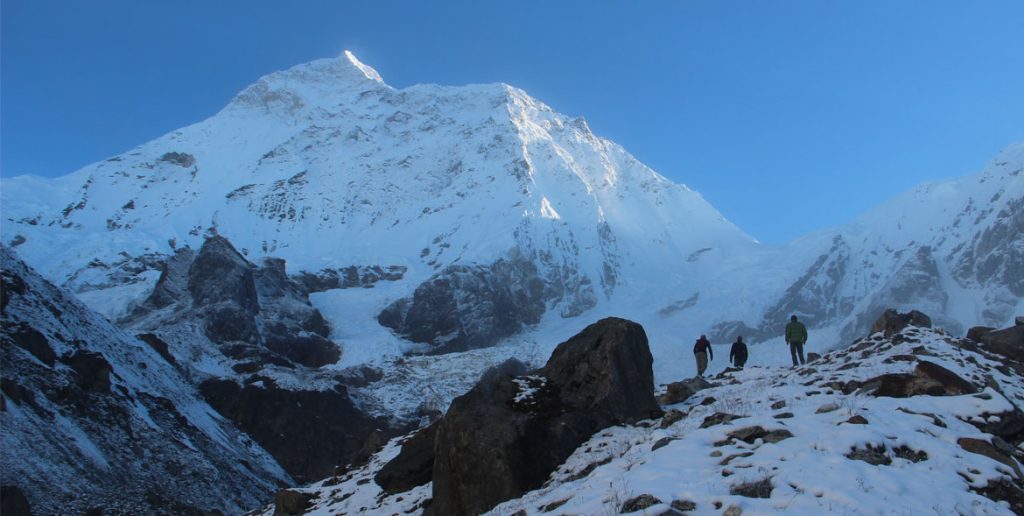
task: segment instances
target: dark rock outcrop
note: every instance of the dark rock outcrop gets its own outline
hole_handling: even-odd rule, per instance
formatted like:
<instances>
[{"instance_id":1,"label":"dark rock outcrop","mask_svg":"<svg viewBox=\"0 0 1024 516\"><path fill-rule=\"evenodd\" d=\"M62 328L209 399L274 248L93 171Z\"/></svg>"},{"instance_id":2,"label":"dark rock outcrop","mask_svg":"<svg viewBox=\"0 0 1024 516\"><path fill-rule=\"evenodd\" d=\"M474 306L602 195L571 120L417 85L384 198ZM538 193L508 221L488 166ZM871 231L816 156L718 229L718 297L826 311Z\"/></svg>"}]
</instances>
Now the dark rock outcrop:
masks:
<instances>
[{"instance_id":1,"label":"dark rock outcrop","mask_svg":"<svg viewBox=\"0 0 1024 516\"><path fill-rule=\"evenodd\" d=\"M17 486L11 485L3 485L0 489L0 514L7 516L31 516L32 514L30 503L23 493Z\"/></svg>"},{"instance_id":2,"label":"dark rock outcrop","mask_svg":"<svg viewBox=\"0 0 1024 516\"><path fill-rule=\"evenodd\" d=\"M1020 362L1024 362L1024 325L1016 325L1005 329L989 331L980 337L980 342L985 349L1003 356Z\"/></svg>"},{"instance_id":3,"label":"dark rock outcrop","mask_svg":"<svg viewBox=\"0 0 1024 516\"><path fill-rule=\"evenodd\" d=\"M870 333L883 332L884 337L889 337L899 332L908 326L913 326L925 328L930 328L932 323L930 318L926 315L916 310L906 313L901 313L893 309L887 309L875 322L871 328Z\"/></svg>"},{"instance_id":4,"label":"dark rock outcrop","mask_svg":"<svg viewBox=\"0 0 1024 516\"><path fill-rule=\"evenodd\" d=\"M347 464L362 447L367 436L379 427L386 427L385 422L368 418L352 403L343 387L328 391L296 391L277 388L272 382L265 381L242 386L231 380L211 379L200 384L200 391L206 400L219 412L232 421L275 457L284 469L298 480L307 481L329 476L337 465Z\"/></svg>"},{"instance_id":5,"label":"dark rock outcrop","mask_svg":"<svg viewBox=\"0 0 1024 516\"><path fill-rule=\"evenodd\" d=\"M200 399L182 369L161 358L152 348L126 333L27 267L0 245L0 267L7 281L25 287L11 292L0 330L0 386L3 392L1 408L4 446L0 459L5 484L17 482L17 490L5 485L0 496L1 514L28 514L28 502L37 514L82 514L98 507L110 514L210 514L211 510L237 514L269 499L278 483L292 482L273 458L224 419L211 417L213 410Z\"/></svg>"},{"instance_id":6,"label":"dark rock outcrop","mask_svg":"<svg viewBox=\"0 0 1024 516\"><path fill-rule=\"evenodd\" d=\"M525 326L538 323L546 308L546 302L551 296L534 263L526 258L519 256L500 260L490 265L452 265L417 287L412 296L393 302L378 315L378 322L409 341L433 345L432 353L445 353L492 346L502 339L519 332Z\"/></svg>"},{"instance_id":7,"label":"dark rock outcrop","mask_svg":"<svg viewBox=\"0 0 1024 516\"><path fill-rule=\"evenodd\" d=\"M433 502L428 511L434 514L476 514L542 485L549 476L576 448L597 431L608 426L661 416L661 412L653 396L652 359L643 327L622 319L610 318L599 321L558 346L545 366L527 376L525 366L513 360L489 370L474 388L454 401L445 416L435 424L436 429L423 432L407 444L410 448L384 468L388 471L421 471L427 462L425 441L429 432L436 432L433 448ZM385 478L383 483L394 487L394 482Z\"/></svg>"},{"instance_id":8,"label":"dark rock outcrop","mask_svg":"<svg viewBox=\"0 0 1024 516\"><path fill-rule=\"evenodd\" d=\"M689 398L701 390L709 388L715 385L701 378L698 377L671 383L666 386L666 393L657 398L658 402L666 405L680 403Z\"/></svg>"},{"instance_id":9,"label":"dark rock outcrop","mask_svg":"<svg viewBox=\"0 0 1024 516\"><path fill-rule=\"evenodd\" d=\"M904 373L891 373L872 378L863 382L851 385L852 389L860 389L865 392L878 397L884 397L905 398L919 395L942 396L968 394L977 392L979 388L949 370L931 362L919 361L912 374Z\"/></svg>"},{"instance_id":10,"label":"dark rock outcrop","mask_svg":"<svg viewBox=\"0 0 1024 516\"><path fill-rule=\"evenodd\" d=\"M310 495L295 491L284 489L275 494L274 501L274 516L279 516L300 515L305 513L310 504Z\"/></svg>"},{"instance_id":11,"label":"dark rock outcrop","mask_svg":"<svg viewBox=\"0 0 1024 516\"><path fill-rule=\"evenodd\" d=\"M985 334L995 330L995 327L983 326L976 326L970 328L966 334L966 338L974 342L981 342L981 337Z\"/></svg>"},{"instance_id":12,"label":"dark rock outcrop","mask_svg":"<svg viewBox=\"0 0 1024 516\"><path fill-rule=\"evenodd\" d=\"M404 443L398 456L387 464L375 475L374 480L388 494L403 492L431 481L434 462L434 447L437 425L433 424L420 430Z\"/></svg>"},{"instance_id":13,"label":"dark rock outcrop","mask_svg":"<svg viewBox=\"0 0 1024 516\"><path fill-rule=\"evenodd\" d=\"M375 284L381 281L397 281L402 279L408 267L395 265L384 267L376 266L351 266L339 269L325 269L317 273L301 272L293 278L309 293L321 292L334 289L361 288L373 288Z\"/></svg>"}]
</instances>

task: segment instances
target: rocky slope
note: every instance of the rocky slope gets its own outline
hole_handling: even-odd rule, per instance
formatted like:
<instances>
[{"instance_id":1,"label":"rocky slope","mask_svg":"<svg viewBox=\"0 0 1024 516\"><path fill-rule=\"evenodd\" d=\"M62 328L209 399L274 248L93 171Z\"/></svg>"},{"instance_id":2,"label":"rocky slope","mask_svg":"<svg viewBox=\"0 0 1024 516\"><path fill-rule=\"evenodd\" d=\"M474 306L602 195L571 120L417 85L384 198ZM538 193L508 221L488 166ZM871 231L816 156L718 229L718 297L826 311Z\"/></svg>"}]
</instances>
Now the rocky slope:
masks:
<instances>
[{"instance_id":1,"label":"rocky slope","mask_svg":"<svg viewBox=\"0 0 1024 516\"><path fill-rule=\"evenodd\" d=\"M5 499L11 487L23 493L35 514L82 513L93 509L108 513L180 513L199 510L237 512L267 499L278 486L295 483L267 452L211 409L187 378L188 371L156 341L140 340L128 335L23 264L9 249L0 245L3 320L0 335L2 390L0 443Z\"/></svg>"},{"instance_id":2,"label":"rocky slope","mask_svg":"<svg viewBox=\"0 0 1024 516\"><path fill-rule=\"evenodd\" d=\"M863 514L959 511L977 514L1019 514L1024 508L1024 412L1024 363L992 353L979 345L927 327L908 326L905 318L894 317L881 323L878 332L798 368L753 367L721 373L710 384L691 381L673 392L686 392L681 399L665 399L665 416L603 429L577 448L538 488L500 504L487 514L599 514L642 511L647 514L734 514L784 511L795 514L838 512ZM413 513L431 505L438 489L429 483L400 490L384 490L373 480L418 442L417 438L391 441L367 466L294 491L311 514L342 514L361 511ZM497 447L489 453L513 457L536 453L536 444L529 447ZM439 442L435 453L448 453L448 446ZM479 475L501 474L496 470L481 469Z\"/></svg>"}]
</instances>

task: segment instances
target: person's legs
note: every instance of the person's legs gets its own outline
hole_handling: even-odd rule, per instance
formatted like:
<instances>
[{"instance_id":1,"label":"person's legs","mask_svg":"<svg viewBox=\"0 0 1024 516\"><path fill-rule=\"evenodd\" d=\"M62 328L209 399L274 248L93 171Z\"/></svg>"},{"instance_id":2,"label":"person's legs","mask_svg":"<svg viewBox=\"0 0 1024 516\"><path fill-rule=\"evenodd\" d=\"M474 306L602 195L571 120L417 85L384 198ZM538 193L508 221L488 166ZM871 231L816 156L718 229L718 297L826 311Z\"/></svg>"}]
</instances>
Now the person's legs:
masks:
<instances>
[{"instance_id":1,"label":"person's legs","mask_svg":"<svg viewBox=\"0 0 1024 516\"><path fill-rule=\"evenodd\" d=\"M798 344L794 342L790 342L791 359L794 367L799 366L797 355L797 346Z\"/></svg>"},{"instance_id":2,"label":"person's legs","mask_svg":"<svg viewBox=\"0 0 1024 516\"><path fill-rule=\"evenodd\" d=\"M697 361L697 376L702 376L707 368L708 362L707 354L703 352L694 353Z\"/></svg>"},{"instance_id":3,"label":"person's legs","mask_svg":"<svg viewBox=\"0 0 1024 516\"><path fill-rule=\"evenodd\" d=\"M741 358L736 360L736 367L741 369L745 366L746 358Z\"/></svg>"},{"instance_id":4,"label":"person's legs","mask_svg":"<svg viewBox=\"0 0 1024 516\"><path fill-rule=\"evenodd\" d=\"M796 344L796 350L800 365L803 365L805 362L805 358L803 348L803 342L799 342L797 343Z\"/></svg>"}]
</instances>

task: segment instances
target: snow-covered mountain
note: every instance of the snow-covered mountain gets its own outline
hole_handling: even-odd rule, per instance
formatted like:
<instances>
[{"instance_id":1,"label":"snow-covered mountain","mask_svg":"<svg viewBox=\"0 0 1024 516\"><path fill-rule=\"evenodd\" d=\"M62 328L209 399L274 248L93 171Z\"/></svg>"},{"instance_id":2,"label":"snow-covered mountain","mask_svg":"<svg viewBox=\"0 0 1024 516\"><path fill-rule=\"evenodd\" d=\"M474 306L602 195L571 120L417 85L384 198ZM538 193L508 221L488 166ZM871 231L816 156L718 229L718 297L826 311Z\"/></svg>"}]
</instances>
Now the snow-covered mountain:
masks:
<instances>
[{"instance_id":1,"label":"snow-covered mountain","mask_svg":"<svg viewBox=\"0 0 1024 516\"><path fill-rule=\"evenodd\" d=\"M0 407L3 486L18 486L37 514L82 513L97 509L113 514L218 511L238 512L266 500L277 486L294 482L265 450L233 426L204 401L187 377L187 370L150 334L138 339L128 335L20 262L5 246L0 246L3 322L0 331L3 403Z\"/></svg>"},{"instance_id":2,"label":"snow-covered mountain","mask_svg":"<svg viewBox=\"0 0 1024 516\"><path fill-rule=\"evenodd\" d=\"M42 274L127 329L157 335L215 405L282 461L309 462L271 444L281 418L317 417L312 413L257 417L235 406L271 396L282 407L313 392L329 393L333 403L362 412L344 453L353 452L378 422L393 431L441 412L489 366L513 356L537 366L563 341L588 323L611 314L641 322L650 337L656 383L693 373L688 343L702 332L721 344L741 334L755 344L752 363L782 363L781 327L793 312L810 324L812 350L838 349L866 331L883 307L921 308L953 333L975 325L1007 326L1024 308L1024 144L1011 145L981 172L897 196L879 184L879 199L893 198L852 223L777 246L761 245L728 221L696 192L661 177L614 143L593 134L583 119L560 114L520 90L505 84L392 88L372 69L348 53L263 76L212 117L60 178L14 177L0 183L1 239ZM204 295L201 278L219 278L233 290L221 297Z\"/></svg>"}]
</instances>

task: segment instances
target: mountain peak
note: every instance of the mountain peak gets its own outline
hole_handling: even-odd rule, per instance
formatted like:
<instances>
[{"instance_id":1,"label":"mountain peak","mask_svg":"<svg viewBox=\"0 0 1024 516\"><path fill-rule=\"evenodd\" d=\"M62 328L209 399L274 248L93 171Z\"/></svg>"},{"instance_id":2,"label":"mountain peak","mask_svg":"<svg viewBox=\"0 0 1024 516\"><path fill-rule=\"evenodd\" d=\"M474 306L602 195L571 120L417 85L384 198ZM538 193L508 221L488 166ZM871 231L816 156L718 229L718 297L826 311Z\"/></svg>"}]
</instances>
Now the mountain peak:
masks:
<instances>
[{"instance_id":1,"label":"mountain peak","mask_svg":"<svg viewBox=\"0 0 1024 516\"><path fill-rule=\"evenodd\" d=\"M384 83L383 79L375 69L363 63L349 50L345 50L343 53L343 58L350 64L359 70L366 78L377 82Z\"/></svg>"}]
</instances>

